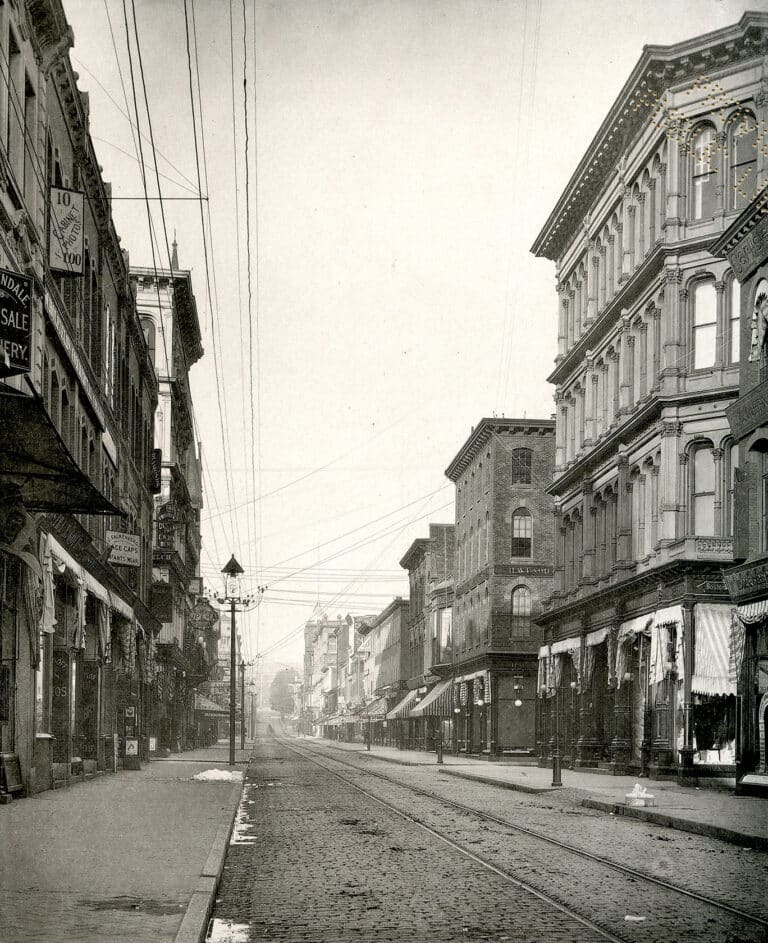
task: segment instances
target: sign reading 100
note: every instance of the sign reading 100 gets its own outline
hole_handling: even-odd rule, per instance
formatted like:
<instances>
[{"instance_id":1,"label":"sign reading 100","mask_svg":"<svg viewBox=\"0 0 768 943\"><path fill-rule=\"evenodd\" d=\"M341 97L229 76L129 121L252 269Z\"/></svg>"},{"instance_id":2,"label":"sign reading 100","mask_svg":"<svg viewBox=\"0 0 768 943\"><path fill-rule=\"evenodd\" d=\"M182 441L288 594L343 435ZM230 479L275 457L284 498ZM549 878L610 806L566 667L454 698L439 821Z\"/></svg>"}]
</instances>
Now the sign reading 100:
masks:
<instances>
[{"instance_id":1,"label":"sign reading 100","mask_svg":"<svg viewBox=\"0 0 768 943\"><path fill-rule=\"evenodd\" d=\"M84 204L84 195L81 191L52 187L50 191L49 238L49 265L51 269L74 275L83 275L84 220L83 216Z\"/></svg>"}]
</instances>

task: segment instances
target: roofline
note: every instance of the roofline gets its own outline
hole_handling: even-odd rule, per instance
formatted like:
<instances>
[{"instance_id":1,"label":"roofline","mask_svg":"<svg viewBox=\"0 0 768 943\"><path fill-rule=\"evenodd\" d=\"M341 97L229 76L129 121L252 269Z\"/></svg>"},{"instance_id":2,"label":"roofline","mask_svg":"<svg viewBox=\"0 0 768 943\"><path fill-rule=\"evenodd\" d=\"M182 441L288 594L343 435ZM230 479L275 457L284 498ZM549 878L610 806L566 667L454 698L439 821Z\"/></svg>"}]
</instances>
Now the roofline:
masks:
<instances>
[{"instance_id":1,"label":"roofline","mask_svg":"<svg viewBox=\"0 0 768 943\"><path fill-rule=\"evenodd\" d=\"M398 608L410 607L410 600L397 595L375 619L371 625L371 629L377 628L388 616Z\"/></svg>"},{"instance_id":2,"label":"roofline","mask_svg":"<svg viewBox=\"0 0 768 943\"><path fill-rule=\"evenodd\" d=\"M543 257L555 261L558 254L547 250L547 245L554 236L556 224L572 200L585 185L591 172L589 165L595 170L600 153L615 135L625 134L632 121L631 116L633 109L630 99L643 74L656 60L661 66L709 46L740 38L745 35L750 25L768 29L768 13L756 11L746 11L737 23L670 45L645 45L638 61L590 143L532 246L530 251L537 257ZM629 116L623 132L618 131L618 126L623 124L627 115ZM606 175L602 174L598 179L602 181ZM622 151L627 149L622 144Z\"/></svg>"},{"instance_id":3,"label":"roofline","mask_svg":"<svg viewBox=\"0 0 768 943\"><path fill-rule=\"evenodd\" d=\"M456 481L466 465L466 460L470 460L475 457L480 450L491 437L495 433L509 432L518 427L525 432L534 432L541 429L554 433L555 427L555 419L538 419L492 418L484 417L473 430L447 468L444 473L451 481Z\"/></svg>"},{"instance_id":4,"label":"roofline","mask_svg":"<svg viewBox=\"0 0 768 943\"><path fill-rule=\"evenodd\" d=\"M421 551L423 556L424 555L429 544L430 538L425 538L416 538L412 543L402 558L399 562L400 567L407 569L409 568L408 563L410 559Z\"/></svg>"}]
</instances>

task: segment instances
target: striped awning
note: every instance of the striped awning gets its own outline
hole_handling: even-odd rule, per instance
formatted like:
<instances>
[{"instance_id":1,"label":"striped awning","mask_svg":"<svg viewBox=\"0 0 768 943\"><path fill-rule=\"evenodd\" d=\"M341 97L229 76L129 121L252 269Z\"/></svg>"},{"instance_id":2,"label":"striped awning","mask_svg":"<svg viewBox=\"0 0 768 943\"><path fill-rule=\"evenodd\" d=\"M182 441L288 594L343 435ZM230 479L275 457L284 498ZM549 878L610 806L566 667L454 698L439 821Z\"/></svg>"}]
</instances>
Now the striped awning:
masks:
<instances>
[{"instance_id":1,"label":"striped awning","mask_svg":"<svg viewBox=\"0 0 768 943\"><path fill-rule=\"evenodd\" d=\"M388 720L407 718L411 707L418 697L418 690L414 689L407 692L405 696L392 710L387 713L386 718Z\"/></svg>"},{"instance_id":2,"label":"striped awning","mask_svg":"<svg viewBox=\"0 0 768 943\"><path fill-rule=\"evenodd\" d=\"M387 701L386 697L380 697L367 704L361 713L364 717L374 717L385 718L387 711Z\"/></svg>"},{"instance_id":3,"label":"striped awning","mask_svg":"<svg viewBox=\"0 0 768 943\"><path fill-rule=\"evenodd\" d=\"M737 611L739 617L745 624L752 624L760 622L768 618L768 600L762 600L760 601L738 606Z\"/></svg>"},{"instance_id":4,"label":"striped awning","mask_svg":"<svg viewBox=\"0 0 768 943\"><path fill-rule=\"evenodd\" d=\"M730 678L730 665L731 607L727 605L697 604L695 608L695 660L691 689L695 693L713 695L725 695L736 694L736 685Z\"/></svg>"},{"instance_id":5,"label":"striped awning","mask_svg":"<svg viewBox=\"0 0 768 943\"><path fill-rule=\"evenodd\" d=\"M557 641L552 643L551 648L552 655L559 654L580 649L580 637L577 636Z\"/></svg>"},{"instance_id":6,"label":"striped awning","mask_svg":"<svg viewBox=\"0 0 768 943\"><path fill-rule=\"evenodd\" d=\"M341 718L337 715L333 715L329 717L325 717L318 719L318 725L331 727L340 726L342 722Z\"/></svg>"},{"instance_id":7,"label":"striped awning","mask_svg":"<svg viewBox=\"0 0 768 943\"><path fill-rule=\"evenodd\" d=\"M447 679L437 683L433 689L424 697L422 701L411 710L410 714L412 718L427 716L450 717L453 712L451 697L452 679Z\"/></svg>"}]
</instances>

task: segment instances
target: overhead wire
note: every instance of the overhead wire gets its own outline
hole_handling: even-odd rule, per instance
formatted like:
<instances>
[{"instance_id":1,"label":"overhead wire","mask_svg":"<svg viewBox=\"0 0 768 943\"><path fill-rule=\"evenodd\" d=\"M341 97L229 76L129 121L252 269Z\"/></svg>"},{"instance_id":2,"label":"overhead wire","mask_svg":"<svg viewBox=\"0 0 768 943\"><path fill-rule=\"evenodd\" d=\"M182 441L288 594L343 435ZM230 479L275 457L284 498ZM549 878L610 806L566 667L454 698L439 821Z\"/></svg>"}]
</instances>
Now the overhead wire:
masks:
<instances>
[{"instance_id":1,"label":"overhead wire","mask_svg":"<svg viewBox=\"0 0 768 943\"><path fill-rule=\"evenodd\" d=\"M222 393L223 385L219 363L219 353L216 342L216 320L218 316L218 309L214 312L211 284L207 242L205 232L205 217L201 201L199 207L204 258L205 278L213 343L213 353L217 400L220 419L220 431L222 443L222 458L225 464L225 472L226 486L231 508L234 504L233 496L234 484L231 466L231 455L229 447L229 437L226 407L222 403ZM198 192L202 193L200 159L192 71L192 55L190 41L188 3L184 0L184 18L193 137L198 186ZM230 521L231 535L234 545L238 519L234 514Z\"/></svg>"}]
</instances>

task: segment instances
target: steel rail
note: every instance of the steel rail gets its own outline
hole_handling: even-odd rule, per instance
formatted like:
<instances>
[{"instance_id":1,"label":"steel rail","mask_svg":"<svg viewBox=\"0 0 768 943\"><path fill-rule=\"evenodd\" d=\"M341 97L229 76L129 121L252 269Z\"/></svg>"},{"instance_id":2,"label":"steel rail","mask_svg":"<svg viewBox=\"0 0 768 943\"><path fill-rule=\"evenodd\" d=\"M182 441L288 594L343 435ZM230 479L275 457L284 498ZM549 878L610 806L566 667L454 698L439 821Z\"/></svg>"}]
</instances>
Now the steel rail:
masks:
<instances>
[{"instance_id":1,"label":"steel rail","mask_svg":"<svg viewBox=\"0 0 768 943\"><path fill-rule=\"evenodd\" d=\"M367 790L347 777L323 764L313 755L313 751L297 749L293 744L286 743L285 738L274 738L290 750L307 759L396 815L417 826L472 861L542 901L612 943L628 943L628 938L617 936L609 929L582 915L565 903L518 878L430 826L411 813L406 812L386 800ZM359 767L338 760L334 757L323 756L333 762L338 762L360 772ZM390 777L364 771L366 774L385 779ZM397 785L404 786L395 780L390 781Z\"/></svg>"},{"instance_id":2,"label":"steel rail","mask_svg":"<svg viewBox=\"0 0 768 943\"><path fill-rule=\"evenodd\" d=\"M358 766L336 757L323 754L332 761L372 776L379 778L423 796L439 801L459 811L472 814L482 819L537 839L622 873L627 876L648 882L666 890L675 892L768 929L768 919L748 913L728 904L676 885L663 879L577 847L568 843L531 829L440 795L432 791L408 784L381 772L365 770Z\"/></svg>"}]
</instances>

